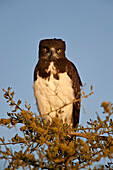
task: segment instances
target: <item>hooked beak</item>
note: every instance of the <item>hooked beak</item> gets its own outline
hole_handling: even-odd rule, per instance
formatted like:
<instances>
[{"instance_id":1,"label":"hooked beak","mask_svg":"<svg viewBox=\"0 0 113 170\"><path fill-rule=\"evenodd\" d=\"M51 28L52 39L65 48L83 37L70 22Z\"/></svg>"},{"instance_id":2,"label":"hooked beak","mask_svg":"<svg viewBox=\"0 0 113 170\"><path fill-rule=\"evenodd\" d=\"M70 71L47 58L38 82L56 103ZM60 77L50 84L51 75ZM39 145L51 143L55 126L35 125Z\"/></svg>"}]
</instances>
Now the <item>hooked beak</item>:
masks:
<instances>
[{"instance_id":1,"label":"hooked beak","mask_svg":"<svg viewBox=\"0 0 113 170\"><path fill-rule=\"evenodd\" d=\"M50 52L49 59L52 60L54 58L53 53L54 55L54 51L52 49Z\"/></svg>"},{"instance_id":2,"label":"hooked beak","mask_svg":"<svg viewBox=\"0 0 113 170\"><path fill-rule=\"evenodd\" d=\"M53 50L50 51L50 56L53 56Z\"/></svg>"}]
</instances>

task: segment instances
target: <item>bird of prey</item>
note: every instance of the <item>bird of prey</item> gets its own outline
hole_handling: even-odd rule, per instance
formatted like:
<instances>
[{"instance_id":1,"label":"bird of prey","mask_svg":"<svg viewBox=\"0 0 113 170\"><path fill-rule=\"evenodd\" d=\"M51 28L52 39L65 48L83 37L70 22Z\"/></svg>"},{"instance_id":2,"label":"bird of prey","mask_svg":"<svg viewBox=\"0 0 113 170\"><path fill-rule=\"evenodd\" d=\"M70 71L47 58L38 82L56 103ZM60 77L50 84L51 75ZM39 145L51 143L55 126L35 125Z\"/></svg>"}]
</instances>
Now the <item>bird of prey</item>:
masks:
<instances>
[{"instance_id":1,"label":"bird of prey","mask_svg":"<svg viewBox=\"0 0 113 170\"><path fill-rule=\"evenodd\" d=\"M63 124L66 123L70 126L72 127L76 127L77 126L79 122L80 104L80 94L82 83L77 70L74 64L66 58L65 53L66 46L64 41L62 39L58 39L54 38L55 39L45 39L40 41L39 46L39 59L34 71L34 86L33 84L35 98L36 98L37 105L39 112L43 119L44 119L51 122L53 117L59 117L59 119L61 119Z\"/></svg>"}]
</instances>

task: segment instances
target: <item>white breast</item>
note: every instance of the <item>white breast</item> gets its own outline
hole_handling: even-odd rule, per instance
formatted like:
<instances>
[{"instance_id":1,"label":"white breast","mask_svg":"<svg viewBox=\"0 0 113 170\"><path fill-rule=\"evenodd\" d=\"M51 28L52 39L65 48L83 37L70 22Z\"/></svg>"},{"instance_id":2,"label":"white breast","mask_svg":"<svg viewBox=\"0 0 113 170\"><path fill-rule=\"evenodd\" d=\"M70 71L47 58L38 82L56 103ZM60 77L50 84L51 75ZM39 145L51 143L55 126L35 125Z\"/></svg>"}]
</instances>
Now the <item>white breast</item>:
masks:
<instances>
[{"instance_id":1,"label":"white breast","mask_svg":"<svg viewBox=\"0 0 113 170\"><path fill-rule=\"evenodd\" d=\"M53 75L54 74L56 73L56 69L54 66L53 62L52 62L49 67L47 71L47 72L51 71L51 74L49 79L44 79L39 76L37 72L37 79L34 83L34 92L36 99L39 111L42 117L43 116L46 120L51 120L53 117L58 116L61 120L62 118L63 123L67 123L70 125L72 122L73 101L74 99L74 91L72 87L72 82L70 78L67 74L68 73L59 73L59 80L55 79ZM69 104L70 103L72 104Z\"/></svg>"}]
</instances>

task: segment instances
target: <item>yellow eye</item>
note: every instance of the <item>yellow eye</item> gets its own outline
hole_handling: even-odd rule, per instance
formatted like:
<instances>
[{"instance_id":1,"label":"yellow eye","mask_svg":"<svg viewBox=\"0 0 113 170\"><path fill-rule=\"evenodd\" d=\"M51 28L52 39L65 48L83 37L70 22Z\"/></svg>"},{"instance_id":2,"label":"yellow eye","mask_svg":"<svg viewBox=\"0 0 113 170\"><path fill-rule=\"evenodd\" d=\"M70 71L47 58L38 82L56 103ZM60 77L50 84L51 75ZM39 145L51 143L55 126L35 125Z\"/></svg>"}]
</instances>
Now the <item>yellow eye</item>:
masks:
<instances>
[{"instance_id":1,"label":"yellow eye","mask_svg":"<svg viewBox=\"0 0 113 170\"><path fill-rule=\"evenodd\" d=\"M44 48L44 51L47 52L48 51L47 48Z\"/></svg>"},{"instance_id":2,"label":"yellow eye","mask_svg":"<svg viewBox=\"0 0 113 170\"><path fill-rule=\"evenodd\" d=\"M61 51L61 49L57 49L57 53L60 53Z\"/></svg>"}]
</instances>

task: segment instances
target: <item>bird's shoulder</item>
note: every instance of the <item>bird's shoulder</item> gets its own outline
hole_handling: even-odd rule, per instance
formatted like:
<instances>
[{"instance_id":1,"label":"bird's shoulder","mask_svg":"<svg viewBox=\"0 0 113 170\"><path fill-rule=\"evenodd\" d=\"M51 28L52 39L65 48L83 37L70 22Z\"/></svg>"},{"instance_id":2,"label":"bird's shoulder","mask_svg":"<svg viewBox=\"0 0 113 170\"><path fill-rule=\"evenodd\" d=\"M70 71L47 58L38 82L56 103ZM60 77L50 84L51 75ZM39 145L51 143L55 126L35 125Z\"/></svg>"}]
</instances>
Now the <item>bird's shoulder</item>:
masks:
<instances>
[{"instance_id":1,"label":"bird's shoulder","mask_svg":"<svg viewBox=\"0 0 113 170\"><path fill-rule=\"evenodd\" d=\"M82 86L82 82L77 69L75 65L69 60L67 58L67 65L66 70L67 68L67 73L71 79L73 79L74 82L80 84L78 85Z\"/></svg>"}]
</instances>

